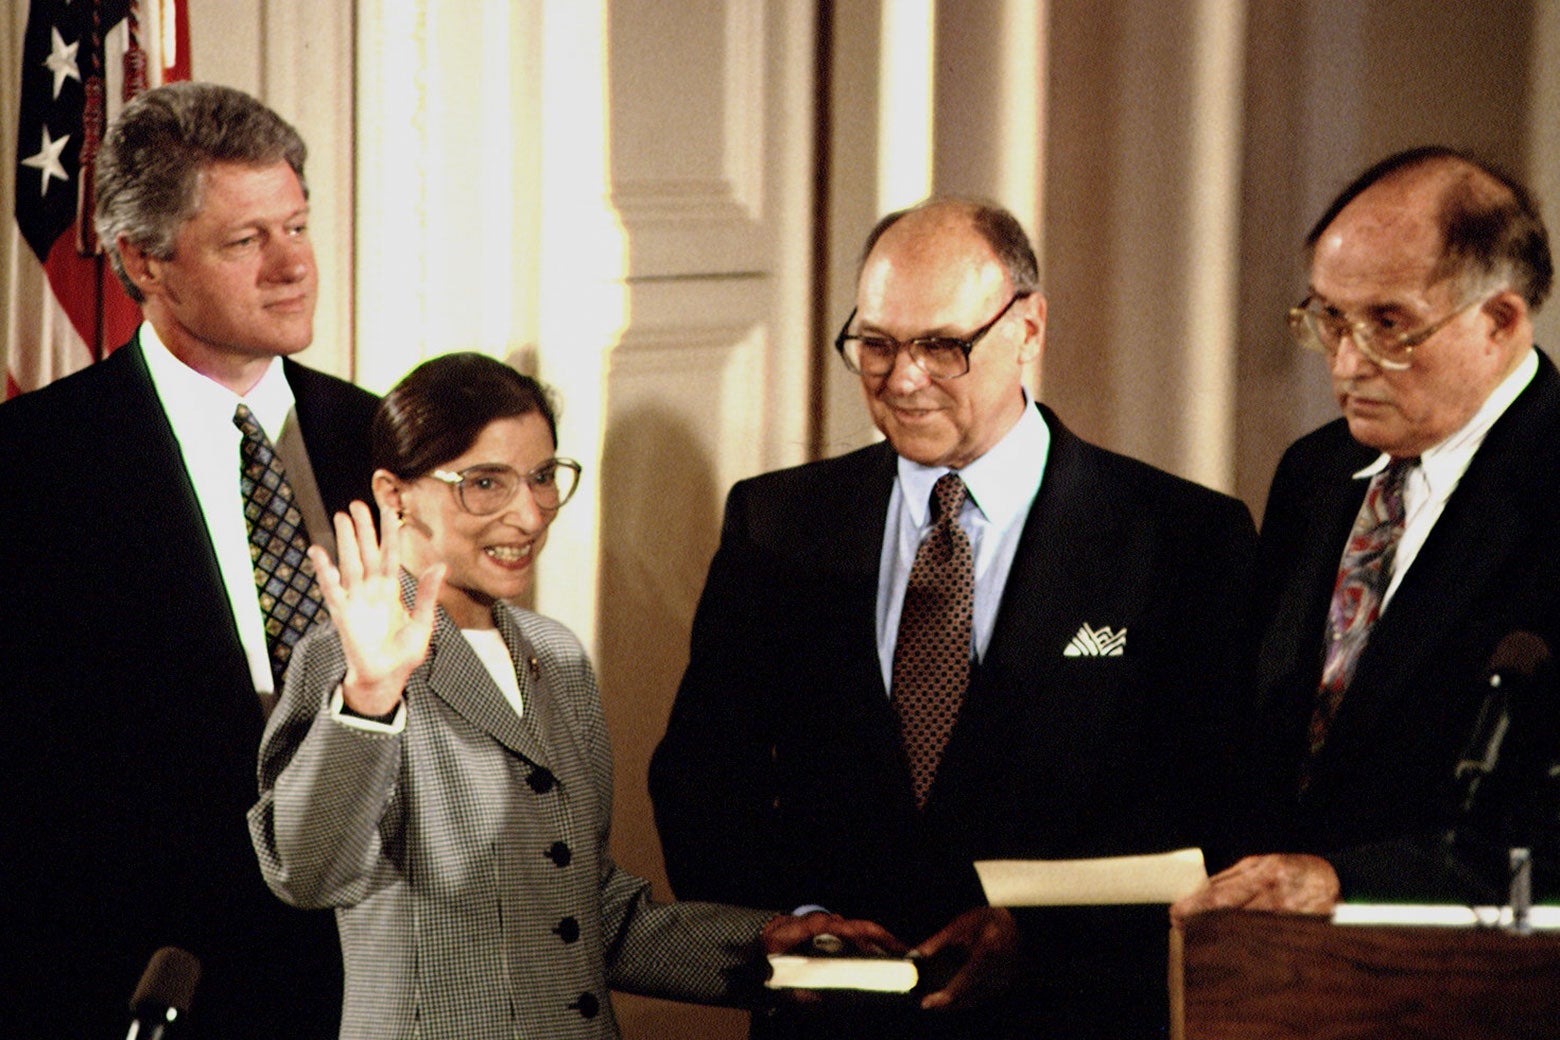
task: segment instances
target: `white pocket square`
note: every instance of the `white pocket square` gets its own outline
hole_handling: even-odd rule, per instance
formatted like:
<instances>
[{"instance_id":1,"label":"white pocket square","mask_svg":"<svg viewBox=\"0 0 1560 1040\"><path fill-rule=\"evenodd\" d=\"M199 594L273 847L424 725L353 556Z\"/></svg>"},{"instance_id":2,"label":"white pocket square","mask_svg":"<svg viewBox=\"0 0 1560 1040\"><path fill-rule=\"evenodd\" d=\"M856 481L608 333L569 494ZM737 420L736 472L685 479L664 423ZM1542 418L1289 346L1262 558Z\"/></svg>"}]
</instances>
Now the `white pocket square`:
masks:
<instances>
[{"instance_id":1,"label":"white pocket square","mask_svg":"<svg viewBox=\"0 0 1560 1040\"><path fill-rule=\"evenodd\" d=\"M1127 632L1126 626L1116 630L1104 625L1097 628L1093 628L1085 622L1063 651L1063 655L1069 657L1102 656L1123 656Z\"/></svg>"}]
</instances>

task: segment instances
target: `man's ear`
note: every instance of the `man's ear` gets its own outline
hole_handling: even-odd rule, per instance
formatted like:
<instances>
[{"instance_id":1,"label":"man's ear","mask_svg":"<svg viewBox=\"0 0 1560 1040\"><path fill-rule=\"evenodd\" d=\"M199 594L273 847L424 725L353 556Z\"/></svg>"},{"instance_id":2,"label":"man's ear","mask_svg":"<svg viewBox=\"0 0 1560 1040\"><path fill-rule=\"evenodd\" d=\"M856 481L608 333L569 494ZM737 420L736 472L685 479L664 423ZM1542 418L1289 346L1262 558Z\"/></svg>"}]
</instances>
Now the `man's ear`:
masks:
<instances>
[{"instance_id":1,"label":"man's ear","mask_svg":"<svg viewBox=\"0 0 1560 1040\"><path fill-rule=\"evenodd\" d=\"M1020 362L1026 364L1040 357L1043 353L1046 328L1047 302L1044 296L1037 292L1020 302L1024 309L1020 316L1023 323L1024 338L1021 345Z\"/></svg>"},{"instance_id":2,"label":"man's ear","mask_svg":"<svg viewBox=\"0 0 1560 1040\"><path fill-rule=\"evenodd\" d=\"M127 276L143 295L151 295L162 286L163 262L157 258L152 256L125 236L121 234L116 242L116 248Z\"/></svg>"},{"instance_id":3,"label":"man's ear","mask_svg":"<svg viewBox=\"0 0 1560 1040\"><path fill-rule=\"evenodd\" d=\"M1519 334L1519 330L1527 324L1529 313L1526 301L1520 294L1510 290L1504 290L1490 297L1482 306L1481 310L1491 321L1490 338L1502 343L1507 342L1514 336Z\"/></svg>"}]
</instances>

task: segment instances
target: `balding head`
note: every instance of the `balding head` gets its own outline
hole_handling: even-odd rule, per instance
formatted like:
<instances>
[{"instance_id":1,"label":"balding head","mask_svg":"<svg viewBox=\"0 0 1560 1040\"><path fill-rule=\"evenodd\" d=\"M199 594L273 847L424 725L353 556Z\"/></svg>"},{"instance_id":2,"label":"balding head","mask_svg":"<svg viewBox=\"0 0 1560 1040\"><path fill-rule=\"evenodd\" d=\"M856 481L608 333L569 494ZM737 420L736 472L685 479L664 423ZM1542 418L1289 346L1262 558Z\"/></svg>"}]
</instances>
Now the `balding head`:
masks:
<instances>
[{"instance_id":1,"label":"balding head","mask_svg":"<svg viewBox=\"0 0 1560 1040\"><path fill-rule=\"evenodd\" d=\"M1340 216L1364 194L1399 200L1409 213L1433 229L1437 243L1436 277L1455 279L1464 293L1471 294L1485 288L1508 287L1523 297L1530 311L1536 311L1548 296L1554 277L1547 230L1530 195L1521 184L1490 164L1444 146L1428 146L1396 153L1368 168L1339 194L1308 233L1305 246L1313 258L1317 243Z\"/></svg>"},{"instance_id":2,"label":"balding head","mask_svg":"<svg viewBox=\"0 0 1560 1040\"><path fill-rule=\"evenodd\" d=\"M1334 328L1328 347L1334 392L1355 439L1396 457L1419 456L1464 428L1494 391L1532 351L1531 301L1541 301L1550 286L1549 254L1543 228L1521 188L1480 164L1447 149L1422 149L1396 156L1368 170L1334 202L1308 239L1311 257L1309 311Z\"/></svg>"},{"instance_id":3,"label":"balding head","mask_svg":"<svg viewBox=\"0 0 1560 1040\"><path fill-rule=\"evenodd\" d=\"M994 206L957 199L935 199L881 220L868 239L858 280L856 309L840 339L871 340L893 368L862 374L863 394L873 420L901 456L924 465L963 468L994 446L1023 414L1023 367L1041 352L1046 304L1035 290L1035 260L1026 235L1011 215ZM968 372L933 376L915 358L916 342L934 338L966 340Z\"/></svg>"},{"instance_id":4,"label":"balding head","mask_svg":"<svg viewBox=\"0 0 1560 1040\"><path fill-rule=\"evenodd\" d=\"M1033 248L1022 226L1008 210L987 201L960 197L933 197L912 208L895 211L881 218L868 235L862 251L862 264L889 229L909 218L910 226L900 230L909 231L918 226L927 229L963 232L971 231L987 244L992 254L1003 267L1014 293L1039 292L1038 263Z\"/></svg>"}]
</instances>

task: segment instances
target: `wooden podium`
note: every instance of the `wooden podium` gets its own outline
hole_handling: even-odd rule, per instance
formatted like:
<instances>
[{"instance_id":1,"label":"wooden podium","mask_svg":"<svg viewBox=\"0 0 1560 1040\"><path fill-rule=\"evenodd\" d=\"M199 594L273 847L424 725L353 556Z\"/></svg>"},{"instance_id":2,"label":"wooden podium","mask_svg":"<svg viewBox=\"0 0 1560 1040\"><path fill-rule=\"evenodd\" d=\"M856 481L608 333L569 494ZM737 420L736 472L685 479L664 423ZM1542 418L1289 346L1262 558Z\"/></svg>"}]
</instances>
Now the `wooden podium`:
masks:
<instances>
[{"instance_id":1,"label":"wooden podium","mask_svg":"<svg viewBox=\"0 0 1560 1040\"><path fill-rule=\"evenodd\" d=\"M1437 927L1335 925L1327 918L1247 912L1213 912L1191 920L1183 934L1171 931L1171 1040L1362 1040L1380 1038L1499 1040L1560 1038L1560 933L1546 932L1518 936L1498 929Z\"/></svg>"}]
</instances>

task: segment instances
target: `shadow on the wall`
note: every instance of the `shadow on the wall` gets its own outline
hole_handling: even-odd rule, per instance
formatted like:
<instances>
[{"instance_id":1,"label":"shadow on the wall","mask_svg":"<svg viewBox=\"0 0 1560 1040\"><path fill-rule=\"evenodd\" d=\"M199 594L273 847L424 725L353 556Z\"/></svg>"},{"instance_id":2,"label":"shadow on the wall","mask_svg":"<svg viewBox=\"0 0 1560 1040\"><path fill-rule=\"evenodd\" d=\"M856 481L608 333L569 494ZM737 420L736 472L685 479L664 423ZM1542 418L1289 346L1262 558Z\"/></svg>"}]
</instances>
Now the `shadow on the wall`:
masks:
<instances>
[{"instance_id":1,"label":"shadow on the wall","mask_svg":"<svg viewBox=\"0 0 1560 1040\"><path fill-rule=\"evenodd\" d=\"M659 847L645 790L648 759L662 732L686 659L692 617L718 537L721 502L712 464L684 420L668 410L651 407L629 412L612 420L604 440L600 501L602 562L599 585L598 671L615 753L619 800L614 844L625 867L661 879Z\"/></svg>"},{"instance_id":2,"label":"shadow on the wall","mask_svg":"<svg viewBox=\"0 0 1560 1040\"><path fill-rule=\"evenodd\" d=\"M597 669L616 762L612 849L622 867L654 881L656 898L670 899L647 790L648 761L662 733L686 661L692 617L718 537L723 495L714 478L715 466L686 422L669 410L651 407L631 410L611 421L604 440L601 486L601 566L599 584ZM745 1032L745 1014L725 1009L705 1008L616 994L613 1000L625 1037L741 1037Z\"/></svg>"}]
</instances>

